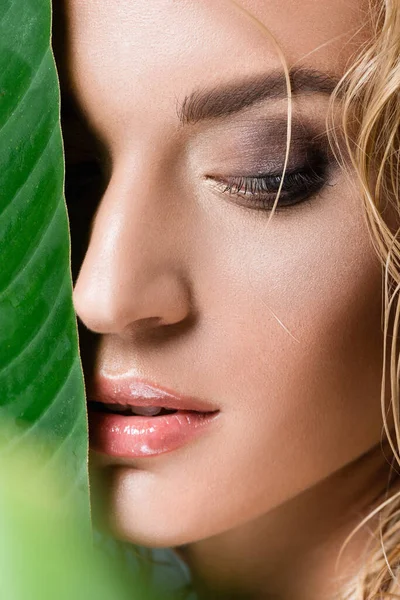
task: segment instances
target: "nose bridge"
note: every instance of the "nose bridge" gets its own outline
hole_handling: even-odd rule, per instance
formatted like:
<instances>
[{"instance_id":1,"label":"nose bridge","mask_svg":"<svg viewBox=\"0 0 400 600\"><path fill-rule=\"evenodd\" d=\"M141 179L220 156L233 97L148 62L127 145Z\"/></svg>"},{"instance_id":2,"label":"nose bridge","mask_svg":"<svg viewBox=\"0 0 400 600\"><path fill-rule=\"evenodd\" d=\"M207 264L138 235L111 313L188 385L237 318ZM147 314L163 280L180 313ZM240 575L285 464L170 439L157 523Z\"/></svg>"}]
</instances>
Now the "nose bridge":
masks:
<instances>
[{"instance_id":1,"label":"nose bridge","mask_svg":"<svg viewBox=\"0 0 400 600\"><path fill-rule=\"evenodd\" d=\"M183 219L184 211L175 209L176 204L165 178L154 166L155 160L146 160L142 152L141 156L122 161L114 171L107 189L101 201L93 223L89 245L77 279L74 291L74 303L77 314L89 329L102 333L118 333L134 322L142 319L157 318L163 323L173 323L184 319L189 309L189 293L185 271L183 246L185 248Z\"/></svg>"}]
</instances>

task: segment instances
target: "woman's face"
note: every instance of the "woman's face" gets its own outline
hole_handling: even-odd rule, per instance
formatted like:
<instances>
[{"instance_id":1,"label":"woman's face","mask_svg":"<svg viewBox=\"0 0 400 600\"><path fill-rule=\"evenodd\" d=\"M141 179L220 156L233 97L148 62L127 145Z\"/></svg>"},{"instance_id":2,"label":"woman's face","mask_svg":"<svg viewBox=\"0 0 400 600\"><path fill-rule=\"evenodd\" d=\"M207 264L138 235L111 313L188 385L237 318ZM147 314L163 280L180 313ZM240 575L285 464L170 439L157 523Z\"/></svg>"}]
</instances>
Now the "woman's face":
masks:
<instances>
[{"instance_id":1,"label":"woman's face","mask_svg":"<svg viewBox=\"0 0 400 600\"><path fill-rule=\"evenodd\" d=\"M232 2L169 0L67 0L70 75L74 93L89 123L108 152L110 177L92 223L90 240L73 293L77 314L87 328L97 333L95 372L114 381L123 376L144 378L185 395L198 397L220 410L218 416L195 438L170 452L131 458L92 453L93 467L107 483L110 521L117 535L148 546L174 546L211 536L268 513L360 456L379 441L381 432L380 391L381 357L381 271L371 245L354 176L342 173L328 149L325 122L330 92L361 40L362 6L350 0L247 0L242 3L272 32L292 69L301 68L293 78L293 127L287 174L275 214L267 224L285 160L287 104L282 64L271 37Z\"/></svg>"}]
</instances>

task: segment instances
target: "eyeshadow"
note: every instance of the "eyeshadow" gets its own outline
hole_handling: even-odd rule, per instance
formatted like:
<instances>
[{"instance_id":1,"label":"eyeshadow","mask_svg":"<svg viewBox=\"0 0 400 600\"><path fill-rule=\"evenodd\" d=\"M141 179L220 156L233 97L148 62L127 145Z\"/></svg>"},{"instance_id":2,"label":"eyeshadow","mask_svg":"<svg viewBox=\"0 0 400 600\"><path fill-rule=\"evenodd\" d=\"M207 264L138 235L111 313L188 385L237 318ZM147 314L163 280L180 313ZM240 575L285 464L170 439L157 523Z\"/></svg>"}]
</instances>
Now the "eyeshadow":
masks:
<instances>
[{"instance_id":1,"label":"eyeshadow","mask_svg":"<svg viewBox=\"0 0 400 600\"><path fill-rule=\"evenodd\" d=\"M250 119L246 118L231 124L227 127L215 129L200 137L197 143L196 160L205 161L213 172L217 171L231 175L250 176L260 175L264 173L278 173L282 171L286 155L287 137L287 122L285 118L263 119ZM294 169L300 165L310 164L328 157L328 143L327 136L293 117L292 124L291 139L288 164L288 170Z\"/></svg>"}]
</instances>

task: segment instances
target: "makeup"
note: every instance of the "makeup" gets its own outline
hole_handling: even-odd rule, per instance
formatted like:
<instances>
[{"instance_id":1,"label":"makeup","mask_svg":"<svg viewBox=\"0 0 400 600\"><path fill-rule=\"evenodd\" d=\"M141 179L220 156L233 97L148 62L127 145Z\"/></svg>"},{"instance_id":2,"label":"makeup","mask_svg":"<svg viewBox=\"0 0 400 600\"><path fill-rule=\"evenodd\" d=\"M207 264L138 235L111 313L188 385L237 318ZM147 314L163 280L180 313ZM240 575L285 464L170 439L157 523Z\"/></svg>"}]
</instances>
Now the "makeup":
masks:
<instances>
[{"instance_id":1,"label":"makeup","mask_svg":"<svg viewBox=\"0 0 400 600\"><path fill-rule=\"evenodd\" d=\"M96 384L91 387L88 404L90 443L91 449L110 456L132 458L154 456L174 450L188 443L207 429L216 419L220 411L215 407L198 399L181 395L141 379L123 377L111 378L100 377L96 379Z\"/></svg>"}]
</instances>

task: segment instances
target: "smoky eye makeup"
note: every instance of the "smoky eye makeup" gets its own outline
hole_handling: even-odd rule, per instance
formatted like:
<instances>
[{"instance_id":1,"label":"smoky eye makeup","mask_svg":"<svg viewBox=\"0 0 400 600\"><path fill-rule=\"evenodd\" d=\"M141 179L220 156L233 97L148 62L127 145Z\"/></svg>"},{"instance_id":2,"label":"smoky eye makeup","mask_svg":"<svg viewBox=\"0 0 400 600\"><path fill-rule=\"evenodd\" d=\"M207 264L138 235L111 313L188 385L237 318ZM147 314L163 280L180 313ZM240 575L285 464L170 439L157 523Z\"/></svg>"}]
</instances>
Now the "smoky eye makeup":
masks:
<instances>
[{"instance_id":1,"label":"smoky eye makeup","mask_svg":"<svg viewBox=\"0 0 400 600\"><path fill-rule=\"evenodd\" d=\"M225 132L228 136L225 148L218 148L218 141L216 147L219 154L218 164L207 169L202 178L217 193L235 203L245 207L268 211L275 207L275 211L280 212L310 200L320 192L328 184L333 166L333 158L326 135L317 134L312 128L308 128L303 124L293 122L291 141L287 165L284 173L286 152L287 122L279 120L265 123L259 122L246 127L246 123Z\"/></svg>"},{"instance_id":2,"label":"smoky eye makeup","mask_svg":"<svg viewBox=\"0 0 400 600\"><path fill-rule=\"evenodd\" d=\"M307 153L307 157L296 164L289 165L284 172L284 163L279 170L255 172L254 175L208 176L207 179L211 181L216 191L229 196L242 205L261 210L272 210L275 205L275 211L280 211L309 200L323 189L329 180L329 165L326 155L313 148L312 152Z\"/></svg>"}]
</instances>

